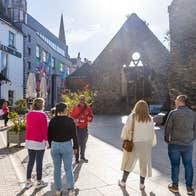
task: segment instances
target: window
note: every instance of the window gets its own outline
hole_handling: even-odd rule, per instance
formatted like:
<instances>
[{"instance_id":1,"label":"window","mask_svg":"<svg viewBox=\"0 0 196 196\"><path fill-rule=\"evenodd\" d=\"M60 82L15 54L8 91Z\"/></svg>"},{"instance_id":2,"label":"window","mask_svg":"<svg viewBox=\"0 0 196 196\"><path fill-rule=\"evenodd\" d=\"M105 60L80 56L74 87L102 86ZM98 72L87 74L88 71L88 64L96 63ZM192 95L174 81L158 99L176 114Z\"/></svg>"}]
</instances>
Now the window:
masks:
<instances>
[{"instance_id":1,"label":"window","mask_svg":"<svg viewBox=\"0 0 196 196\"><path fill-rule=\"evenodd\" d=\"M46 62L46 53L43 49L43 62Z\"/></svg>"},{"instance_id":2,"label":"window","mask_svg":"<svg viewBox=\"0 0 196 196\"><path fill-rule=\"evenodd\" d=\"M28 54L30 57L31 53L31 48L28 48Z\"/></svg>"},{"instance_id":3,"label":"window","mask_svg":"<svg viewBox=\"0 0 196 196\"><path fill-rule=\"evenodd\" d=\"M1 71L4 76L7 77L7 73L8 61L8 54L7 54L3 52L1 54Z\"/></svg>"},{"instance_id":4,"label":"window","mask_svg":"<svg viewBox=\"0 0 196 196\"><path fill-rule=\"evenodd\" d=\"M51 66L54 70L55 66L55 59L56 58L52 57L51 62Z\"/></svg>"},{"instance_id":5,"label":"window","mask_svg":"<svg viewBox=\"0 0 196 196\"><path fill-rule=\"evenodd\" d=\"M9 45L10 47L14 47L15 49L15 34L11 32L9 32Z\"/></svg>"},{"instance_id":6,"label":"window","mask_svg":"<svg viewBox=\"0 0 196 196\"><path fill-rule=\"evenodd\" d=\"M28 35L28 42L31 42L31 35Z\"/></svg>"},{"instance_id":7,"label":"window","mask_svg":"<svg viewBox=\"0 0 196 196\"><path fill-rule=\"evenodd\" d=\"M19 15L20 22L23 22L24 20L24 14L23 10L20 10L20 17Z\"/></svg>"},{"instance_id":8,"label":"window","mask_svg":"<svg viewBox=\"0 0 196 196\"><path fill-rule=\"evenodd\" d=\"M28 70L31 70L31 62L28 62Z\"/></svg>"},{"instance_id":9,"label":"window","mask_svg":"<svg viewBox=\"0 0 196 196\"><path fill-rule=\"evenodd\" d=\"M36 46L36 57L39 58L40 58L40 47L38 46Z\"/></svg>"},{"instance_id":10,"label":"window","mask_svg":"<svg viewBox=\"0 0 196 196\"><path fill-rule=\"evenodd\" d=\"M60 63L60 71L63 72L63 65L64 64Z\"/></svg>"}]
</instances>

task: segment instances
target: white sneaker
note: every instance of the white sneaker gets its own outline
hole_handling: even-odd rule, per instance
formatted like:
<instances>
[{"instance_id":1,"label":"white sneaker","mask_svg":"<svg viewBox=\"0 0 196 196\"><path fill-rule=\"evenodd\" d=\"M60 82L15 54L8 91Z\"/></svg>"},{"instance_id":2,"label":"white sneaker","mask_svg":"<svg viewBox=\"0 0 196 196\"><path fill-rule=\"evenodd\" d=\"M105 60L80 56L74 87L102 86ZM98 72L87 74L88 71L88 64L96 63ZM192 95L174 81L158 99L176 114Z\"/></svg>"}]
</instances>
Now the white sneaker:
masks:
<instances>
[{"instance_id":1,"label":"white sneaker","mask_svg":"<svg viewBox=\"0 0 196 196\"><path fill-rule=\"evenodd\" d=\"M125 188L126 187L126 183L121 180L120 181L119 179L118 184L121 188Z\"/></svg>"},{"instance_id":2,"label":"white sneaker","mask_svg":"<svg viewBox=\"0 0 196 196\"><path fill-rule=\"evenodd\" d=\"M61 196L62 194L62 190L57 190L55 194L55 196Z\"/></svg>"},{"instance_id":3,"label":"white sneaker","mask_svg":"<svg viewBox=\"0 0 196 196\"><path fill-rule=\"evenodd\" d=\"M75 190L73 189L69 189L68 192L68 196L75 196Z\"/></svg>"},{"instance_id":4,"label":"white sneaker","mask_svg":"<svg viewBox=\"0 0 196 196\"><path fill-rule=\"evenodd\" d=\"M25 184L25 188L28 189L32 187L33 186L33 182L29 181L28 180Z\"/></svg>"},{"instance_id":5,"label":"white sneaker","mask_svg":"<svg viewBox=\"0 0 196 196\"><path fill-rule=\"evenodd\" d=\"M145 185L144 184L140 184L139 188L140 186L140 190L144 190L145 189Z\"/></svg>"},{"instance_id":6,"label":"white sneaker","mask_svg":"<svg viewBox=\"0 0 196 196\"><path fill-rule=\"evenodd\" d=\"M36 189L38 189L48 186L48 183L43 181L39 182L38 182L35 188Z\"/></svg>"}]
</instances>

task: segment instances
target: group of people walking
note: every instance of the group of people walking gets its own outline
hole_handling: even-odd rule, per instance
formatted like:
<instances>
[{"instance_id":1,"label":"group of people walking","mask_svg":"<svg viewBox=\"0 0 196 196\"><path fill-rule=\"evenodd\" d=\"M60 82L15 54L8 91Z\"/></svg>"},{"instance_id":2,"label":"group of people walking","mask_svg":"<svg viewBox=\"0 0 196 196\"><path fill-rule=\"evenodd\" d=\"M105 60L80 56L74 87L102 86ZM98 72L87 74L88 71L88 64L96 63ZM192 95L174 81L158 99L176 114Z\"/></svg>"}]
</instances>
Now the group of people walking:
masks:
<instances>
[{"instance_id":1,"label":"group of people walking","mask_svg":"<svg viewBox=\"0 0 196 196\"><path fill-rule=\"evenodd\" d=\"M61 170L61 165L63 161L66 178L68 190L68 195L74 195L74 181L72 163L73 153L76 158L76 163L79 163L80 159L84 162L88 162L85 156L85 149L88 136L88 122L91 122L93 118L93 114L91 108L86 105L85 100L85 96L81 94L80 99L80 103L74 107L71 113L71 117L67 116L67 107L66 103L61 102L56 104L56 108L55 115L50 121L48 126L47 117L44 111L44 100L41 98L36 98L33 102L32 106L32 110L27 114L26 125L26 148L28 149L28 153L29 159L27 167L27 175L26 188L30 188L33 184L31 177L33 167L36 160L37 185L36 186L37 189L47 186L49 184L42 180L42 171L43 159L45 148L51 149L51 154L53 162L54 168L54 180L56 192L56 195L62 195Z\"/></svg>"},{"instance_id":2,"label":"group of people walking","mask_svg":"<svg viewBox=\"0 0 196 196\"><path fill-rule=\"evenodd\" d=\"M80 161L89 162L85 155L86 144L88 137L88 123L93 120L93 114L91 108L87 106L84 95L81 95L79 99L80 101L78 105L74 106L69 116L67 116L67 105L63 102L56 104L56 114L50 121L48 126L46 114L44 112L44 100L41 98L37 98L33 101L32 110L28 113L26 123L26 147L28 150L29 159L27 169L27 175L26 188L30 188L33 184L31 176L34 163L36 160L37 183L36 188L47 187L47 183L42 180L42 171L43 159L45 148L51 149L51 154L54 166L54 180L56 191L56 195L62 195L61 170L61 164L63 160L68 190L68 195L74 195L74 181L72 165L73 153L75 156L75 161L77 165ZM187 194L192 195L194 191L192 187L193 173L192 159L193 145L193 141L196 137L196 117L194 112L186 106L187 96L183 95L180 95L175 99L176 109L171 111L168 116L165 127L165 140L168 144L168 153L171 165L171 176L172 182L167 188L174 193L178 193L178 189L180 161L181 157L185 168L185 177L187 190ZM130 152L123 148L123 155L121 169L123 172L122 178L119 182L119 186L125 189L128 176L135 169L137 160L139 162L140 190L145 189L145 178L152 176L151 154L153 145L156 145L156 134L155 134L153 118L149 113L149 108L147 103L143 100L139 100L136 104L133 110L129 116L122 130L121 137L123 141L132 141L133 145L133 149Z\"/></svg>"}]
</instances>

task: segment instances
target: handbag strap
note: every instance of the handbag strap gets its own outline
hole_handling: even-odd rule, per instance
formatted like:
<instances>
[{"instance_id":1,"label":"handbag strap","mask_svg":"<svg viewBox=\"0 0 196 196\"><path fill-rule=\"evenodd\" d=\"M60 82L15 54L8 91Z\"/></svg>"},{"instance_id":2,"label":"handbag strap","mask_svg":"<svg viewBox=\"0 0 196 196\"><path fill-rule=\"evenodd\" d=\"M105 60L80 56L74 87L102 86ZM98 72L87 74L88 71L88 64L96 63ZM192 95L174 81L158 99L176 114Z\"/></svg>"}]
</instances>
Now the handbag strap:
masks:
<instances>
[{"instance_id":1,"label":"handbag strap","mask_svg":"<svg viewBox=\"0 0 196 196\"><path fill-rule=\"evenodd\" d=\"M131 141L133 141L134 134L135 120L135 114L133 114L132 117L131 130Z\"/></svg>"}]
</instances>

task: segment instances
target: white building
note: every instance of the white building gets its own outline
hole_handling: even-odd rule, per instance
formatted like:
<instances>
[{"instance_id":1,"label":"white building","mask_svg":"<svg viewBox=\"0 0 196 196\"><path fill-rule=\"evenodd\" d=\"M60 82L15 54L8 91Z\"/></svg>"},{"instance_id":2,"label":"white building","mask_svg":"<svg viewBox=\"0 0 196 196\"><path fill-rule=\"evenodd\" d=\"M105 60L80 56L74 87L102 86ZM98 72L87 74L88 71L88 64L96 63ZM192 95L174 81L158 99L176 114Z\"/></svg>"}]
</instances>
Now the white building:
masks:
<instances>
[{"instance_id":1,"label":"white building","mask_svg":"<svg viewBox=\"0 0 196 196\"><path fill-rule=\"evenodd\" d=\"M2 99L9 100L11 105L12 104L16 102L15 101L21 98L23 98L23 33L15 26L11 23L9 22L1 16L0 17L0 68L1 74L11 81L11 83L9 83L1 82L0 87L0 98Z\"/></svg>"}]
</instances>

